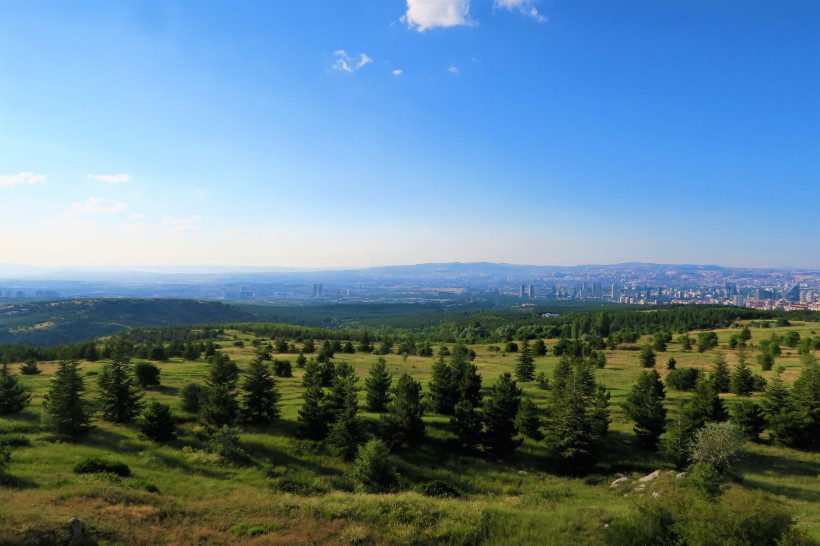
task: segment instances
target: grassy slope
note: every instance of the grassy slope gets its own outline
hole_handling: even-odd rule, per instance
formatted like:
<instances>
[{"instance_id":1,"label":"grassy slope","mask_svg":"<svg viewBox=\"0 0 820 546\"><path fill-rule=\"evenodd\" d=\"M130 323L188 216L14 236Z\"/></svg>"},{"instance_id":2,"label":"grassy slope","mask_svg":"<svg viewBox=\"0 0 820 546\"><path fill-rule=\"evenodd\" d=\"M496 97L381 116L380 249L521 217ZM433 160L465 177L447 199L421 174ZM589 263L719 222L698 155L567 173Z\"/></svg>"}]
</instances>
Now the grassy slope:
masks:
<instances>
[{"instance_id":1,"label":"grassy slope","mask_svg":"<svg viewBox=\"0 0 820 546\"><path fill-rule=\"evenodd\" d=\"M0 419L0 429L30 437L32 446L15 448L11 472L18 480L17 488L0 488L0 538L47 537L49 532L62 533L64 523L74 514L89 525L99 543L312 543L405 543L420 542L508 544L512 543L599 544L604 540L604 523L632 509L633 497L608 487L616 469L640 475L665 466L659 456L635 451L629 444L632 424L626 420L618 404L640 372L635 351L607 351L609 365L597 375L612 391L612 422L609 443L598 474L582 479L555 477L541 468L542 446L528 440L515 456L505 462L458 456L447 446L447 419L436 415L426 417L429 440L420 448L400 454L400 470L410 483L440 478L457 484L466 494L459 500L432 499L410 492L379 496L344 492L344 474L350 467L331 454L314 452L310 445L294 438L297 411L301 403L300 369L294 378L279 380L283 398L283 419L268 429L246 431L242 441L257 463L247 468L232 468L195 460L182 454L181 446L201 447L194 422L184 425L178 442L160 448L138 438L135 428L102 423L84 440L75 444L56 444L38 430L39 409L55 365L43 364L44 374L22 379L35 393L32 405L22 416ZM744 487L761 488L788 506L814 537L820 539L820 455L754 443L749 446ZM166 400L178 408L178 390L184 383L204 377L204 363L174 361L161 365L163 386L148 393L147 397ZM117 483L98 477L75 476L70 469L88 455L112 456L129 464L136 476ZM485 346L476 346L478 365L487 387L501 372L513 370L515 356L490 353ZM426 384L433 359L389 355L387 359L394 374L406 370ZM659 371L669 356L676 357L679 366L708 367L712 354L680 353L673 342L668 354L659 354ZM238 537L227 530L238 523L275 526L277 530L252 539ZM270 485L283 478L328 493L305 496L279 492ZM786 349L775 365L785 365L789 382L800 370L795 351ZM363 379L375 355L344 355ZM805 336L818 325L808 324L779 330L753 329L753 344L775 331L796 330ZM226 351L244 367L252 357L252 347L238 349L225 342ZM668 400L672 415L688 395L671 391ZM538 369L551 373L557 357L538 358ZM530 384L523 387L527 395L543 402L545 394ZM717 331L724 347L734 329ZM84 364L85 373L99 371L101 363ZM149 483L160 489L158 494L144 490ZM369 423L376 424L378 416L363 414ZM92 389L96 377L88 376L86 385ZM732 365L737 355L727 350ZM663 490L663 480L653 486Z\"/></svg>"}]
</instances>

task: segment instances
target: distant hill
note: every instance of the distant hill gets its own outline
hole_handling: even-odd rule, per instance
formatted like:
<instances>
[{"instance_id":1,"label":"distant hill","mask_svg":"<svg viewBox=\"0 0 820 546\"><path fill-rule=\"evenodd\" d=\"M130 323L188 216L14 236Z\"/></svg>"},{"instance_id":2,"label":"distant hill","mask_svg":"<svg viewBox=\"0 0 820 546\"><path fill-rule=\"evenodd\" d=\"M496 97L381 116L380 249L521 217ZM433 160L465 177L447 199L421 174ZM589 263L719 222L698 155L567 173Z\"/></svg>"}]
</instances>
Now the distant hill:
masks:
<instances>
[{"instance_id":1,"label":"distant hill","mask_svg":"<svg viewBox=\"0 0 820 546\"><path fill-rule=\"evenodd\" d=\"M45 346L76 342L108 335L120 330L137 327L165 326L187 324L210 324L258 320L254 314L220 302L173 299L78 299L74 300L47 302L31 302L0 305L0 344L21 344Z\"/></svg>"}]
</instances>

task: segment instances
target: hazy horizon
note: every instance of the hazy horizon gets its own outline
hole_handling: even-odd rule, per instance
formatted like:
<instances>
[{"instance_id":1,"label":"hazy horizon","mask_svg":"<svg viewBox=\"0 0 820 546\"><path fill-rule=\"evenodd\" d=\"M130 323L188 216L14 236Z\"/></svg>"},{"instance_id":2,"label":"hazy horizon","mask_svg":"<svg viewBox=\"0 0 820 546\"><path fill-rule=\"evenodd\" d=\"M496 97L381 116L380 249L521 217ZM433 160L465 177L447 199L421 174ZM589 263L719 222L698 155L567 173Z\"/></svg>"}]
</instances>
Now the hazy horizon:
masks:
<instances>
[{"instance_id":1,"label":"hazy horizon","mask_svg":"<svg viewBox=\"0 0 820 546\"><path fill-rule=\"evenodd\" d=\"M1 95L0 104L0 262L52 267L205 267L209 264L297 269L352 269L398 264L481 262L558 265L625 263L700 264L762 268L820 268L820 70L820 2L660 2L504 0L406 0L326 2L42 1L8 0L0 4Z\"/></svg>"}]
</instances>

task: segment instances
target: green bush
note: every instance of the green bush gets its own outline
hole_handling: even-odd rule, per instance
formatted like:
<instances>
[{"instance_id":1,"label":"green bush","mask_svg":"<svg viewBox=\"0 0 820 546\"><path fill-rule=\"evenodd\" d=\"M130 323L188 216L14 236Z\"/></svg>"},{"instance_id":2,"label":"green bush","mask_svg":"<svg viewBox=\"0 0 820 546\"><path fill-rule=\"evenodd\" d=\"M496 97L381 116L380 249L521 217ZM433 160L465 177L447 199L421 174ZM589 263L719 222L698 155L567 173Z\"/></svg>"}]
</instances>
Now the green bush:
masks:
<instances>
[{"instance_id":1,"label":"green bush","mask_svg":"<svg viewBox=\"0 0 820 546\"><path fill-rule=\"evenodd\" d=\"M447 498L457 498L461 497L461 492L456 488L441 480L435 480L417 485L415 489L417 492L425 496Z\"/></svg>"},{"instance_id":2,"label":"green bush","mask_svg":"<svg viewBox=\"0 0 820 546\"><path fill-rule=\"evenodd\" d=\"M359 447L352 476L356 483L358 488L370 492L379 492L388 490L396 484L396 478L393 461L388 448L382 440L374 439Z\"/></svg>"},{"instance_id":3,"label":"green bush","mask_svg":"<svg viewBox=\"0 0 820 546\"><path fill-rule=\"evenodd\" d=\"M677 369L670 370L666 377L666 383L671 388L678 391L690 391L694 390L701 372L697 369L693 368L675 368Z\"/></svg>"},{"instance_id":4,"label":"green bush","mask_svg":"<svg viewBox=\"0 0 820 546\"><path fill-rule=\"evenodd\" d=\"M135 366L134 370L137 383L144 388L160 385L160 369L156 366L148 362L138 362Z\"/></svg>"},{"instance_id":5,"label":"green bush","mask_svg":"<svg viewBox=\"0 0 820 546\"><path fill-rule=\"evenodd\" d=\"M205 392L205 390L203 386L197 383L188 383L182 387L181 391L182 405L183 410L188 412L195 413L199 412Z\"/></svg>"},{"instance_id":6,"label":"green bush","mask_svg":"<svg viewBox=\"0 0 820 546\"><path fill-rule=\"evenodd\" d=\"M85 459L73 467L74 473L79 474L90 474L103 473L112 474L121 477L128 477L132 474L127 464L119 462L106 460L98 457L91 457Z\"/></svg>"}]
</instances>

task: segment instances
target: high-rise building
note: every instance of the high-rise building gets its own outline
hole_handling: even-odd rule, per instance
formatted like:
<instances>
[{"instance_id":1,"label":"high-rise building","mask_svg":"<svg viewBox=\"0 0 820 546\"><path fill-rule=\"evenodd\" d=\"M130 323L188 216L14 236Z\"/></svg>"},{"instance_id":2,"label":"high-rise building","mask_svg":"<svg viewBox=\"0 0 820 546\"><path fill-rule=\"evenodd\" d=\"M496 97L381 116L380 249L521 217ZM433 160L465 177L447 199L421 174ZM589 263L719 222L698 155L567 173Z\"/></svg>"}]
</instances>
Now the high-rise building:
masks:
<instances>
[{"instance_id":1,"label":"high-rise building","mask_svg":"<svg viewBox=\"0 0 820 546\"><path fill-rule=\"evenodd\" d=\"M534 287L533 284L529 284L528 287L528 295L529 299L534 299L535 295L534 291Z\"/></svg>"},{"instance_id":2,"label":"high-rise building","mask_svg":"<svg viewBox=\"0 0 820 546\"><path fill-rule=\"evenodd\" d=\"M314 282L312 289L313 287L313 294L312 292L313 297L316 297L318 293L318 285L315 283Z\"/></svg>"},{"instance_id":3,"label":"high-rise building","mask_svg":"<svg viewBox=\"0 0 820 546\"><path fill-rule=\"evenodd\" d=\"M521 284L520 287L519 293L519 297L523 299L525 296L525 288L526 288L524 284Z\"/></svg>"},{"instance_id":4,"label":"high-rise building","mask_svg":"<svg viewBox=\"0 0 820 546\"><path fill-rule=\"evenodd\" d=\"M317 287L318 291L317 295L320 297L324 296L323 295L323 286L320 282Z\"/></svg>"}]
</instances>

